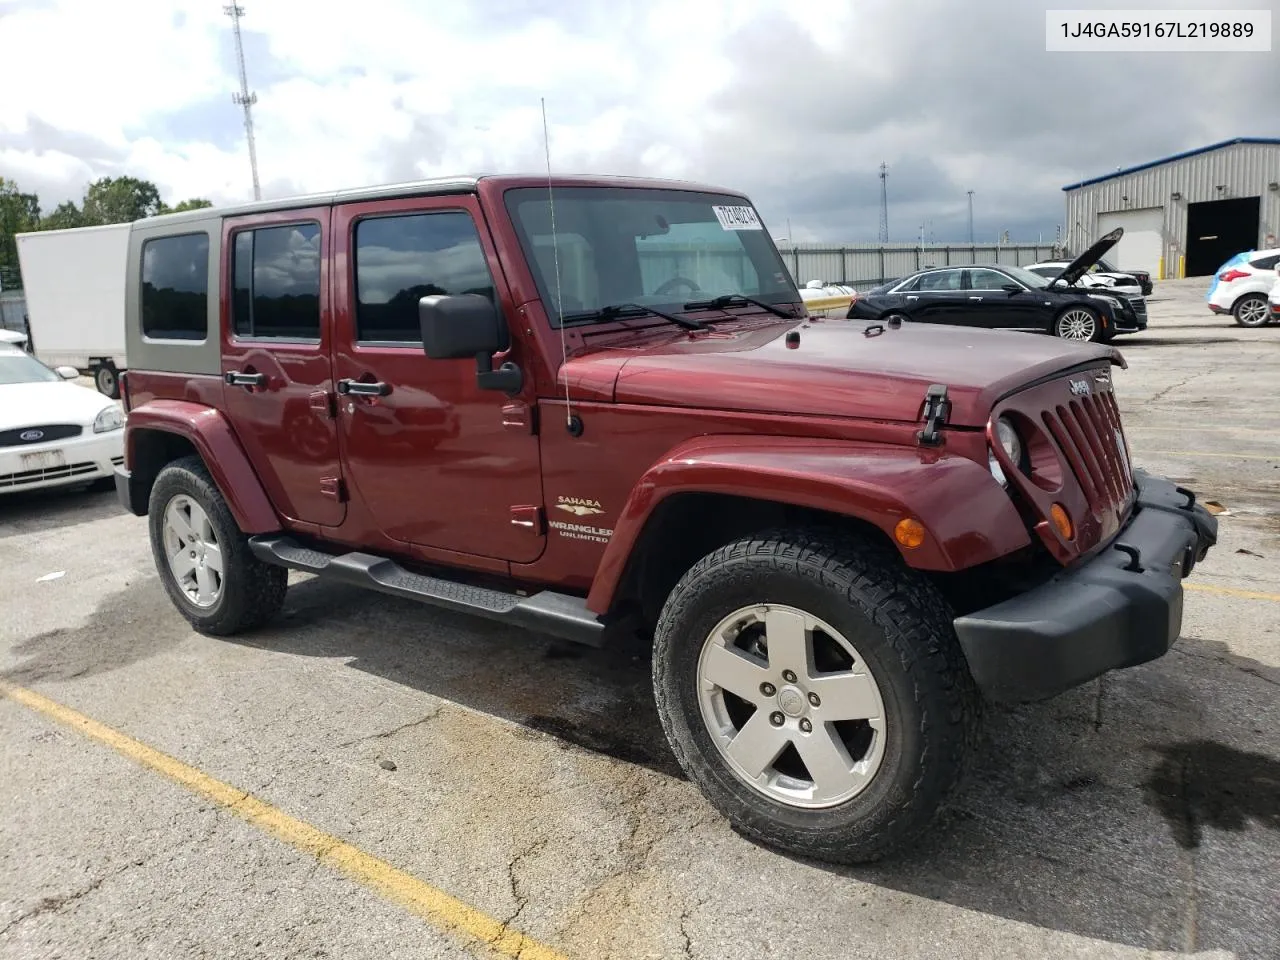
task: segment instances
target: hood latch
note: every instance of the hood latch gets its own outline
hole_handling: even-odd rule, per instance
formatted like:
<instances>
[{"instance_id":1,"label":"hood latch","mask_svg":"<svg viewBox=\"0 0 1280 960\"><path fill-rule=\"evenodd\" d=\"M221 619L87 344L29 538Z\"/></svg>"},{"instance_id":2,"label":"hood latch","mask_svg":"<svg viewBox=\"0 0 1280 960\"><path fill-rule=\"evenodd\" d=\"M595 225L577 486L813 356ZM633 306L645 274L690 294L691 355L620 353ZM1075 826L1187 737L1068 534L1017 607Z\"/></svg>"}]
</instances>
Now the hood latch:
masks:
<instances>
[{"instance_id":1,"label":"hood latch","mask_svg":"<svg viewBox=\"0 0 1280 960\"><path fill-rule=\"evenodd\" d=\"M920 445L936 446L942 443L941 427L945 424L951 408L951 403L947 397L948 389L944 384L932 384L926 391L923 416L924 426L916 435Z\"/></svg>"}]
</instances>

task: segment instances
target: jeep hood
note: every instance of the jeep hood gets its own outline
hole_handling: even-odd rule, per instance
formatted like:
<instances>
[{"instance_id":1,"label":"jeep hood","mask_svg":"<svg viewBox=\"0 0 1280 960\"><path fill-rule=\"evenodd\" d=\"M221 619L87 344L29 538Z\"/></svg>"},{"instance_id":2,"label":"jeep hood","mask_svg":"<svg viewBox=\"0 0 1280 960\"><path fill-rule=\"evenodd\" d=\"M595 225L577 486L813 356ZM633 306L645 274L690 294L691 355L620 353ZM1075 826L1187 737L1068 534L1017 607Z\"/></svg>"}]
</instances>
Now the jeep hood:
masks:
<instances>
[{"instance_id":1,"label":"jeep hood","mask_svg":"<svg viewBox=\"0 0 1280 960\"><path fill-rule=\"evenodd\" d=\"M934 383L947 385L952 407L948 422L957 426L983 427L996 400L1033 382L1082 365L1126 365L1113 347L1070 342L1042 335L907 322L898 327L847 320L812 320L800 325L773 324L662 337L659 342L606 347L573 357L564 368L571 393L583 400L610 400L620 403L908 422L919 421L927 388ZM799 333L799 344L787 346L787 332Z\"/></svg>"}]
</instances>

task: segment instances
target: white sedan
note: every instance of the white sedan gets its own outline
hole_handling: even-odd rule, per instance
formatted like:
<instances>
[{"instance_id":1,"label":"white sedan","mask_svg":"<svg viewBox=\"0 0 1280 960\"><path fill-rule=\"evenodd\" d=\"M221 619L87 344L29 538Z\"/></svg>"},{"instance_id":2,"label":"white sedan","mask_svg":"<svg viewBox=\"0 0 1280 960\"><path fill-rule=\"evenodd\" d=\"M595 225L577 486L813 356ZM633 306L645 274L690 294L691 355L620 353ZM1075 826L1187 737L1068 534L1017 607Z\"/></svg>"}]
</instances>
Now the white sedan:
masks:
<instances>
[{"instance_id":1,"label":"white sedan","mask_svg":"<svg viewBox=\"0 0 1280 960\"><path fill-rule=\"evenodd\" d=\"M0 343L0 494L58 486L84 484L113 476L115 466L123 462L123 436L124 414L119 404L90 388L69 382L80 375L73 367L50 368L12 344Z\"/></svg>"}]
</instances>

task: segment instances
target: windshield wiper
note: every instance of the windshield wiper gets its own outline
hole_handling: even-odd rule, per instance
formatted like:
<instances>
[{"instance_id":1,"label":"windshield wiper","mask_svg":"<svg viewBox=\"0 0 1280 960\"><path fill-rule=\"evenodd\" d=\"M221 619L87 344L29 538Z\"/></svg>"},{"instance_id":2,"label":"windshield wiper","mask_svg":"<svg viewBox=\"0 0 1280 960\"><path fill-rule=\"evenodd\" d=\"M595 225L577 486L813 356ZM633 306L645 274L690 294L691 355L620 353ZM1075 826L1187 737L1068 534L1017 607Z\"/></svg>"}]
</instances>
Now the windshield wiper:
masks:
<instances>
[{"instance_id":1,"label":"windshield wiper","mask_svg":"<svg viewBox=\"0 0 1280 960\"><path fill-rule=\"evenodd\" d=\"M703 301L692 301L684 304L684 309L688 310L699 309L723 309L728 306L739 306L749 304L758 306L780 317L787 319L796 319L795 314L762 300L740 294L730 294Z\"/></svg>"},{"instance_id":2,"label":"windshield wiper","mask_svg":"<svg viewBox=\"0 0 1280 960\"><path fill-rule=\"evenodd\" d=\"M679 316L636 303L621 303L608 305L593 311L585 311L566 314L566 318L608 321L629 316L653 315L689 330L701 330L708 329L708 325L701 321Z\"/></svg>"}]
</instances>

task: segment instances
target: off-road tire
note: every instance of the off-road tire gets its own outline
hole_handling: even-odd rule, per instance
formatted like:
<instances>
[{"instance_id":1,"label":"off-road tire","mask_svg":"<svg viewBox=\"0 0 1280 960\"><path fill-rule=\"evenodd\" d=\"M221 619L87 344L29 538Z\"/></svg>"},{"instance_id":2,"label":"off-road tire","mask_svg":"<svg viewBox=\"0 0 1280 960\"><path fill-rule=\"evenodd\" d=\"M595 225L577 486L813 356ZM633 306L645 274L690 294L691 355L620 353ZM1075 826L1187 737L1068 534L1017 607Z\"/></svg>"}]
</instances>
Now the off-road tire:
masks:
<instances>
[{"instance_id":1,"label":"off-road tire","mask_svg":"<svg viewBox=\"0 0 1280 960\"><path fill-rule=\"evenodd\" d=\"M224 499L199 456L189 456L170 463L160 471L153 486L148 507L149 528L153 557L161 580L174 605L198 632L216 636L229 636L261 626L270 620L282 606L287 587L288 570L259 561L250 551L247 537L240 531ZM167 505L176 495L185 495L196 501L209 517L222 550L224 568L222 590L216 602L210 608L198 608L190 602L176 584L166 557L163 535L164 516Z\"/></svg>"},{"instance_id":2,"label":"off-road tire","mask_svg":"<svg viewBox=\"0 0 1280 960\"><path fill-rule=\"evenodd\" d=\"M979 735L980 701L953 628L951 610L931 583L907 567L893 548L865 538L821 530L774 530L732 543L705 556L684 575L668 597L656 628L653 657L653 679L659 716L678 763L716 809L743 834L790 853L825 861L847 863L871 862L920 838L945 808ZM738 779L721 757L701 716L697 688L697 665L703 643L722 618L743 605L762 602L790 605L820 618L852 641L880 685L886 718L885 753L878 772L864 790L843 803L823 809L803 809L774 801Z\"/></svg>"},{"instance_id":3,"label":"off-road tire","mask_svg":"<svg viewBox=\"0 0 1280 960\"><path fill-rule=\"evenodd\" d=\"M1259 294L1247 294L1239 299L1232 308L1232 315L1237 324L1247 328L1257 328L1265 325L1269 322L1270 316L1269 304L1265 295Z\"/></svg>"}]
</instances>

